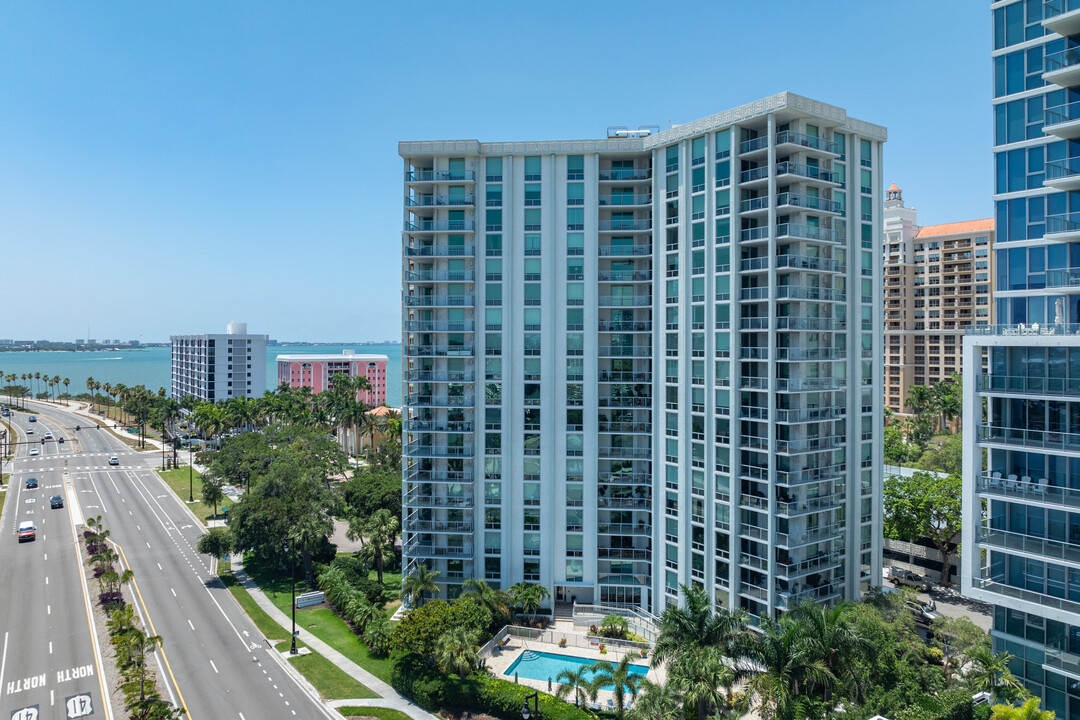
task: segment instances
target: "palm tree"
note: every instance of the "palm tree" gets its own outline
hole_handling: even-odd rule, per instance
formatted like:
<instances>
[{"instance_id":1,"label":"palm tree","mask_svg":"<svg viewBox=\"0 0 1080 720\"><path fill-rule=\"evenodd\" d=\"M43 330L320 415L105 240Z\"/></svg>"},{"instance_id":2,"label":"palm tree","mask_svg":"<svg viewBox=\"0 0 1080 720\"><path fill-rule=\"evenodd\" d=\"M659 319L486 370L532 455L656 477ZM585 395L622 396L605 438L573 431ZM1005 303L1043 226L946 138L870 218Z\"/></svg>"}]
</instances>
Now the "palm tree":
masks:
<instances>
[{"instance_id":1,"label":"palm tree","mask_svg":"<svg viewBox=\"0 0 1080 720\"><path fill-rule=\"evenodd\" d=\"M626 619L620 615L613 613L605 616L602 621L601 626L601 632L607 637L615 639L624 639L628 630L628 623Z\"/></svg>"},{"instance_id":2,"label":"palm tree","mask_svg":"<svg viewBox=\"0 0 1080 720\"><path fill-rule=\"evenodd\" d=\"M97 387L97 383L93 376L89 376L86 380L86 386L91 396L91 401L90 410L93 411L94 407L94 393Z\"/></svg>"},{"instance_id":3,"label":"palm tree","mask_svg":"<svg viewBox=\"0 0 1080 720\"><path fill-rule=\"evenodd\" d=\"M758 699L758 714L778 720L795 720L807 713L813 698L806 694L809 686L831 687L835 680L824 660L815 656L814 648L808 640L799 622L786 622L778 623L770 618L763 618L761 626L762 632L757 642L746 646L746 667L755 668L756 674L748 681L747 690Z\"/></svg>"},{"instance_id":4,"label":"palm tree","mask_svg":"<svg viewBox=\"0 0 1080 720\"><path fill-rule=\"evenodd\" d=\"M35 381L39 381L41 378L41 373L39 372L34 372L32 376L32 377ZM36 394L36 382L34 386L35 392L35 396Z\"/></svg>"},{"instance_id":5,"label":"palm tree","mask_svg":"<svg viewBox=\"0 0 1080 720\"><path fill-rule=\"evenodd\" d=\"M680 707L682 700L669 685L654 684L645 679L641 684L641 688L632 708L627 712L627 720L683 720L683 714Z\"/></svg>"},{"instance_id":6,"label":"palm tree","mask_svg":"<svg viewBox=\"0 0 1080 720\"><path fill-rule=\"evenodd\" d=\"M1011 672L1009 665L1014 656L1004 651L996 654L987 644L973 648L968 654L970 666L963 676L971 693L989 692L995 701L1012 703L1025 692L1025 687Z\"/></svg>"},{"instance_id":7,"label":"palm tree","mask_svg":"<svg viewBox=\"0 0 1080 720\"><path fill-rule=\"evenodd\" d=\"M64 386L65 390L65 395L68 395L68 388L71 382L70 378L64 377L62 381L61 381ZM70 403L66 404L70 405Z\"/></svg>"},{"instance_id":8,"label":"palm tree","mask_svg":"<svg viewBox=\"0 0 1080 720\"><path fill-rule=\"evenodd\" d=\"M857 632L854 627L845 620L851 605L843 603L830 607L807 601L791 610L788 617L799 622L814 654L825 661L825 665L834 678L843 683L854 691L853 695L861 699L863 689L861 676L857 669L858 655L871 649L871 643ZM830 694L827 689L826 698Z\"/></svg>"},{"instance_id":9,"label":"palm tree","mask_svg":"<svg viewBox=\"0 0 1080 720\"><path fill-rule=\"evenodd\" d=\"M681 589L683 597L683 606L670 606L664 610L659 623L659 632L653 652L652 666L657 667L672 659L685 648L696 646L710 646L719 648L726 657L737 658L741 652L740 647L748 642L754 633L748 627L746 613L740 609L724 609L713 613L710 599L704 590L695 586L683 585Z\"/></svg>"},{"instance_id":10,"label":"palm tree","mask_svg":"<svg viewBox=\"0 0 1080 720\"><path fill-rule=\"evenodd\" d=\"M402 593L403 599L409 607L422 607L425 593L436 594L440 592L435 580L441 573L437 570L432 570L420 563L414 572L403 577L402 584Z\"/></svg>"},{"instance_id":11,"label":"palm tree","mask_svg":"<svg viewBox=\"0 0 1080 720\"><path fill-rule=\"evenodd\" d=\"M918 420L921 416L922 412L931 406L933 401L933 396L930 389L925 386L917 385L911 385L906 398L906 403L914 413Z\"/></svg>"},{"instance_id":12,"label":"palm tree","mask_svg":"<svg viewBox=\"0 0 1080 720\"><path fill-rule=\"evenodd\" d=\"M155 651L162 641L161 636L149 636L137 629L133 628L126 633L123 640L123 648L127 654L126 665L134 668L139 681L139 693L140 701L145 701L146 658L147 654Z\"/></svg>"},{"instance_id":13,"label":"palm tree","mask_svg":"<svg viewBox=\"0 0 1080 720\"><path fill-rule=\"evenodd\" d=\"M554 680L560 685L556 690L556 697L565 700L567 696L573 694L575 707L587 702L595 702L598 690L592 680L592 676L587 666L582 665L575 670L567 669L560 671Z\"/></svg>"},{"instance_id":14,"label":"palm tree","mask_svg":"<svg viewBox=\"0 0 1080 720\"><path fill-rule=\"evenodd\" d=\"M535 614L539 609L545 599L550 597L548 590L542 585L525 582L520 582L510 587L510 593L514 608L520 606L523 613L527 615Z\"/></svg>"},{"instance_id":15,"label":"palm tree","mask_svg":"<svg viewBox=\"0 0 1080 720\"><path fill-rule=\"evenodd\" d=\"M508 592L492 587L485 579L469 578L463 582L463 595L467 593L475 595L477 602L492 613L493 623L497 627L510 618L510 608L512 601Z\"/></svg>"},{"instance_id":16,"label":"palm tree","mask_svg":"<svg viewBox=\"0 0 1080 720\"><path fill-rule=\"evenodd\" d=\"M477 648L479 635L478 631L469 629L463 626L454 626L445 631L438 639L436 646L436 659L446 672L457 672L463 682L468 672L476 667L478 662L478 655Z\"/></svg>"},{"instance_id":17,"label":"palm tree","mask_svg":"<svg viewBox=\"0 0 1080 720\"><path fill-rule=\"evenodd\" d=\"M59 403L60 399L57 394L57 390L60 386L60 375L53 375L51 380L49 382L53 389L53 400Z\"/></svg>"},{"instance_id":18,"label":"palm tree","mask_svg":"<svg viewBox=\"0 0 1080 720\"><path fill-rule=\"evenodd\" d=\"M637 693L642 677L629 671L633 654L627 653L616 665L608 661L600 661L590 666L590 670L594 673L593 682L597 688L603 688L610 685L613 689L616 716L618 720L623 720L625 709L625 696L628 691L635 697Z\"/></svg>"},{"instance_id":19,"label":"palm tree","mask_svg":"<svg viewBox=\"0 0 1080 720\"><path fill-rule=\"evenodd\" d=\"M381 508L375 511L364 526L364 533L367 537L367 541L361 549L361 555L370 555L376 570L379 584L383 584L383 577L384 561L388 558L393 560L397 535L399 527L398 518L387 509Z\"/></svg>"},{"instance_id":20,"label":"palm tree","mask_svg":"<svg viewBox=\"0 0 1080 720\"><path fill-rule=\"evenodd\" d=\"M721 651L714 647L699 647L685 650L676 656L668 671L668 683L676 695L682 697L685 704L696 707L698 720L706 720L712 710L724 708L737 678L735 671L726 665Z\"/></svg>"}]
</instances>

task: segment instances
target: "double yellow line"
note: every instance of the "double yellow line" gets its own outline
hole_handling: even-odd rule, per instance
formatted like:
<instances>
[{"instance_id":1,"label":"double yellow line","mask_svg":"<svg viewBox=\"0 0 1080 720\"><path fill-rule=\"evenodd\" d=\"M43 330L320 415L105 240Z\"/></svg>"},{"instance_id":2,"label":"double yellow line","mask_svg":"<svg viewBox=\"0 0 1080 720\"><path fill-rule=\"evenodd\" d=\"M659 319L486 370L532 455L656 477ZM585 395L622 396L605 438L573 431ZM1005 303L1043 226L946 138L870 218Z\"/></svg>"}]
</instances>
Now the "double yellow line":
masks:
<instances>
[{"instance_id":1,"label":"double yellow line","mask_svg":"<svg viewBox=\"0 0 1080 720\"><path fill-rule=\"evenodd\" d=\"M184 699L182 693L174 675L160 640L158 642L158 651L162 658L187 717L192 720L192 717ZM136 581L132 578L131 582L137 594L152 635L157 636L153 623L148 611L148 608L142 596ZM130 565L127 560L122 546L114 540L109 537L109 541L119 550L125 566L130 570Z\"/></svg>"}]
</instances>

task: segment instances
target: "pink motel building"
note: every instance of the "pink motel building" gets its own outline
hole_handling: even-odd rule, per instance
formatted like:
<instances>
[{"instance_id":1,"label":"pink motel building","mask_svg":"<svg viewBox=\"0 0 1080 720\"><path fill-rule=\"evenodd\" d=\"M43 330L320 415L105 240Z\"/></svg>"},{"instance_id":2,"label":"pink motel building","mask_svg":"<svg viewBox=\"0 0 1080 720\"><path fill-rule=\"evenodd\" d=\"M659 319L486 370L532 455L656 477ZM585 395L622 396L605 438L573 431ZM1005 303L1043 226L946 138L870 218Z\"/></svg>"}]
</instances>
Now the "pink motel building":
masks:
<instances>
[{"instance_id":1,"label":"pink motel building","mask_svg":"<svg viewBox=\"0 0 1080 720\"><path fill-rule=\"evenodd\" d=\"M352 377L365 376L372 389L357 392L357 399L369 406L376 407L386 403L387 364L388 358L384 355L355 354L353 350L344 350L341 355L317 354L277 355L277 386L284 383L294 388L309 387L315 395L330 387L330 379L334 374L345 373Z\"/></svg>"}]
</instances>

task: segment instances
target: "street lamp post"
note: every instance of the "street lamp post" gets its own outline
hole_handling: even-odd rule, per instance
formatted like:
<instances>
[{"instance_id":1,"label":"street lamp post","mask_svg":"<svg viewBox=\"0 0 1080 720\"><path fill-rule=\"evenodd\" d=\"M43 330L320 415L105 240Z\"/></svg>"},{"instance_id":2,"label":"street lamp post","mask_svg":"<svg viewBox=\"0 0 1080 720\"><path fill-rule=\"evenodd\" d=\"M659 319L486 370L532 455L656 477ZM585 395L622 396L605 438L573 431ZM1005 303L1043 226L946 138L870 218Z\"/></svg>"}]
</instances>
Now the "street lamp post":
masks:
<instances>
[{"instance_id":1,"label":"street lamp post","mask_svg":"<svg viewBox=\"0 0 1080 720\"><path fill-rule=\"evenodd\" d=\"M292 609L292 630L290 654L297 655L296 638L296 618L295 620L296 608L295 579L295 540L289 537L290 555L291 579Z\"/></svg>"},{"instance_id":2,"label":"street lamp post","mask_svg":"<svg viewBox=\"0 0 1080 720\"><path fill-rule=\"evenodd\" d=\"M193 451L191 445L189 445L189 502L194 502L193 495Z\"/></svg>"},{"instance_id":3,"label":"street lamp post","mask_svg":"<svg viewBox=\"0 0 1080 720\"><path fill-rule=\"evenodd\" d=\"M539 719L538 698L539 693L538 691L525 696L524 702L521 711L522 718L525 720L529 720L534 714L537 719ZM529 699L533 700L534 706L532 710L530 710L529 703Z\"/></svg>"}]
</instances>

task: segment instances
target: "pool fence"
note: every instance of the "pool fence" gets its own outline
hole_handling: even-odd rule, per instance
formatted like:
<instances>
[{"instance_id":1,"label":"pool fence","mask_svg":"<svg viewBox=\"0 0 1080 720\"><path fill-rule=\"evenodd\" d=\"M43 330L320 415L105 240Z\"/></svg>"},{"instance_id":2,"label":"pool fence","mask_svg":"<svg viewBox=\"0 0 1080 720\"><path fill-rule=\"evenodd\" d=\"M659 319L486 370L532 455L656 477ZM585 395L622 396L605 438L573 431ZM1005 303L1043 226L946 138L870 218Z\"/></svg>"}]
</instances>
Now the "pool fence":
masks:
<instances>
[{"instance_id":1,"label":"pool fence","mask_svg":"<svg viewBox=\"0 0 1080 720\"><path fill-rule=\"evenodd\" d=\"M620 656L628 651L638 655L643 651L647 653L652 648L650 643L608 638L573 632L566 632L550 629L539 629L508 625L503 627L492 639L480 649L479 658L482 662L500 652L511 643L513 638L519 639L525 648L529 649L528 642L541 643L566 648L575 648L599 650L601 644L610 653Z\"/></svg>"}]
</instances>

